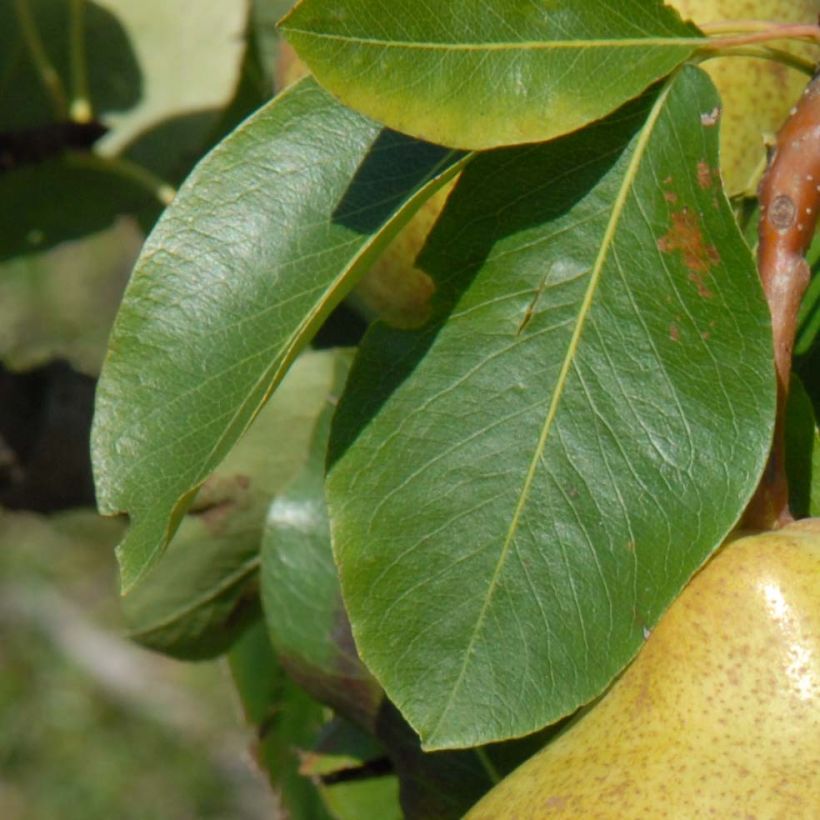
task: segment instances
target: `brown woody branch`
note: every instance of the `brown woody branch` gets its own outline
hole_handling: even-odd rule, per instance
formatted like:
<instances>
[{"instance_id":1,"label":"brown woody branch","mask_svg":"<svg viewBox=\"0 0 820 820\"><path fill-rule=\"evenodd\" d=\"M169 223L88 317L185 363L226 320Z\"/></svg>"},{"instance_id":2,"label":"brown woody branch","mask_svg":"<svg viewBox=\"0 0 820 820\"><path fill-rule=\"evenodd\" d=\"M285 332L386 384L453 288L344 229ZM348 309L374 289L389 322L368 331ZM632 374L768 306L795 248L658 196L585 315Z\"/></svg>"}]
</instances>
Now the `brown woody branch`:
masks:
<instances>
[{"instance_id":1,"label":"brown woody branch","mask_svg":"<svg viewBox=\"0 0 820 820\"><path fill-rule=\"evenodd\" d=\"M815 74L778 135L768 168L759 188L761 214L759 227L758 265L765 294L771 310L777 383L777 415L774 440L767 468L755 495L746 512L745 525L767 529L785 524L793 519L788 505L788 488L785 469L785 413L791 369L791 363L799 306L810 279L809 267L804 257L813 236L820 206L820 74Z\"/></svg>"}]
</instances>

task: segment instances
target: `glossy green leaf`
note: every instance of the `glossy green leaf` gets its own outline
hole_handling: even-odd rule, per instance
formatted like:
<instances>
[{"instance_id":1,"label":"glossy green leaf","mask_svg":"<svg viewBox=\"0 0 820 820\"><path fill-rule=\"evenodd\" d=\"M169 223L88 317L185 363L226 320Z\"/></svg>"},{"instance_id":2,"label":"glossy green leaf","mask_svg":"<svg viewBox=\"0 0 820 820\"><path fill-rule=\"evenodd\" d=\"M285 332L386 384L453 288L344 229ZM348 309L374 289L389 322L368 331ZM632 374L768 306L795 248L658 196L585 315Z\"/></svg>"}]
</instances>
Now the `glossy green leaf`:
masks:
<instances>
[{"instance_id":1,"label":"glossy green leaf","mask_svg":"<svg viewBox=\"0 0 820 820\"><path fill-rule=\"evenodd\" d=\"M769 319L751 256L718 183L717 129L700 117L718 105L716 92L702 71L686 67L670 83L589 129L555 142L486 154L466 168L419 262L437 283L436 317L416 333L375 326L365 339L333 424L328 491L334 546L346 603L361 656L430 749L471 745L534 731L595 697L637 651L648 632L688 579L732 527L752 492L767 455L775 412Z\"/></svg>"},{"instance_id":2,"label":"glossy green leaf","mask_svg":"<svg viewBox=\"0 0 820 820\"><path fill-rule=\"evenodd\" d=\"M122 601L131 638L164 653L183 658L204 658L222 653L258 611L260 549L266 513L272 498L301 471L308 458L311 434L335 381L335 355L329 352L307 352L297 360L272 400L263 408L248 431L202 487L168 549L155 567Z\"/></svg>"},{"instance_id":3,"label":"glossy green leaf","mask_svg":"<svg viewBox=\"0 0 820 820\"><path fill-rule=\"evenodd\" d=\"M264 623L260 619L245 632L228 655L229 666L248 722L254 729L257 739L252 752L278 794L290 820L331 820L315 785L299 773L301 755L313 746L324 722L323 707L311 699L285 675L274 654L268 640Z\"/></svg>"},{"instance_id":4,"label":"glossy green leaf","mask_svg":"<svg viewBox=\"0 0 820 820\"><path fill-rule=\"evenodd\" d=\"M337 103L308 79L289 90L244 123L200 163L148 239L131 280L111 338L109 355L99 383L92 443L98 498L103 513L128 512L133 526L119 550L123 586L127 590L161 554L197 488L238 439L314 332L412 210L455 170L453 153L387 131Z\"/></svg>"},{"instance_id":5,"label":"glossy green leaf","mask_svg":"<svg viewBox=\"0 0 820 820\"><path fill-rule=\"evenodd\" d=\"M314 698L331 706L340 714L365 727L372 728L383 696L382 690L358 659L343 603L330 543L330 533L324 494L325 458L332 416L349 369L350 356L342 354L337 360L333 391L327 393L325 406L314 431L309 460L300 474L273 502L268 513L262 547L261 596L270 637L277 654L289 673Z\"/></svg>"},{"instance_id":6,"label":"glossy green leaf","mask_svg":"<svg viewBox=\"0 0 820 820\"><path fill-rule=\"evenodd\" d=\"M502 0L490 3L458 0L426 5L406 0L302 0L280 25L318 81L347 104L396 129L433 142L473 149L546 140L576 129L609 113L683 62L704 40L699 31L658 0L583 0L554 0L548 3L531 0Z\"/></svg>"}]
</instances>

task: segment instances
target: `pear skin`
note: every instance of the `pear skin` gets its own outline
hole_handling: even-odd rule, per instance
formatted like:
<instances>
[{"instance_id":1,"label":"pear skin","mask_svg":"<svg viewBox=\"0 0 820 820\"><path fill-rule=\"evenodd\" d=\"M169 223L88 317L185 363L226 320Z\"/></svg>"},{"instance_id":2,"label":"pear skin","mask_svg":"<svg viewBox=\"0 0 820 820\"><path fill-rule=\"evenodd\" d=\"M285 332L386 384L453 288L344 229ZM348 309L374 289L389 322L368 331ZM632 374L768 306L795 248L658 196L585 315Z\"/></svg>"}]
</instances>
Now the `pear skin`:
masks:
<instances>
[{"instance_id":1,"label":"pear skin","mask_svg":"<svg viewBox=\"0 0 820 820\"><path fill-rule=\"evenodd\" d=\"M705 61L702 66L710 75L722 98L720 146L721 152L721 171L727 193L753 195L765 166L766 146L787 117L790 109L800 97L809 77L797 69L765 59L741 57L721 57ZM665 0L667 4L678 10L682 17L700 25L720 21L745 20L763 20L787 23L816 23L820 9L819 0ZM815 45L790 41L776 41L767 45L791 52L812 62L820 60L820 49Z\"/></svg>"},{"instance_id":2,"label":"pear skin","mask_svg":"<svg viewBox=\"0 0 820 820\"><path fill-rule=\"evenodd\" d=\"M777 531L730 540L693 579L663 617L631 666L603 697L563 733L494 788L466 815L469 820L533 820L550 817L595 818L779 818L797 820L820 817L820 519L805 519Z\"/></svg>"}]
</instances>

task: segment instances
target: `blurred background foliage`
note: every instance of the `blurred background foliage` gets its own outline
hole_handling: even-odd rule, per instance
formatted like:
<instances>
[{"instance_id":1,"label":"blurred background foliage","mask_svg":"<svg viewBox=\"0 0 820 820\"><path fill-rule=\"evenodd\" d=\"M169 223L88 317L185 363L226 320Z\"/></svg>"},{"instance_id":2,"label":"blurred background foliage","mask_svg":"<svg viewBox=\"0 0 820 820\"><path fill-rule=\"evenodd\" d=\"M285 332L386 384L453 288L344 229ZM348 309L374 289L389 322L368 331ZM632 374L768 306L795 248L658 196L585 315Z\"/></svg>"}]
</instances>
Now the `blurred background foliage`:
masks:
<instances>
[{"instance_id":1,"label":"blurred background foliage","mask_svg":"<svg viewBox=\"0 0 820 820\"><path fill-rule=\"evenodd\" d=\"M274 94L275 22L289 5L281 0L94 0L4 0L0 5L0 782L0 816L6 820L136 818L271 818L283 811L252 757L253 732L245 727L242 708L225 659L188 664L144 650L126 638L113 549L125 523L96 516L88 448L94 386L118 303L145 235L195 162L233 126Z\"/></svg>"}]
</instances>

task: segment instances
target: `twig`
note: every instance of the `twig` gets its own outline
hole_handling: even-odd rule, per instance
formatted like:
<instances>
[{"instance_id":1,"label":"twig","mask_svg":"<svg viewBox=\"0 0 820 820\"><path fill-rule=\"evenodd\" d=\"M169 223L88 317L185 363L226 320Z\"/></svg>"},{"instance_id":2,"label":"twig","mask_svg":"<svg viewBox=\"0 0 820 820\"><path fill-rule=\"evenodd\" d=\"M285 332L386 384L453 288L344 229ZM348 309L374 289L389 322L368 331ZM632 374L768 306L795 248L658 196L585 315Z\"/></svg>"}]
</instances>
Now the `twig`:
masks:
<instances>
[{"instance_id":1,"label":"twig","mask_svg":"<svg viewBox=\"0 0 820 820\"><path fill-rule=\"evenodd\" d=\"M701 48L710 50L784 39L804 39L810 42L820 42L820 26L812 24L790 24L760 23L758 28L743 30L739 23L733 29L736 33L719 36L714 36ZM700 27L704 32L710 34L720 32L719 24L710 26L706 23Z\"/></svg>"},{"instance_id":2,"label":"twig","mask_svg":"<svg viewBox=\"0 0 820 820\"><path fill-rule=\"evenodd\" d=\"M793 520L788 503L788 488L785 467L785 413L791 369L791 363L799 306L810 279L810 270L804 257L813 236L820 206L820 74L816 74L778 134L768 169L761 182L759 193L761 212L759 227L758 263L764 291L771 310L777 383L777 413L774 442L768 465L757 491L746 512L745 523L754 528L781 526Z\"/></svg>"}]
</instances>

